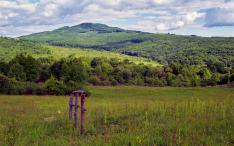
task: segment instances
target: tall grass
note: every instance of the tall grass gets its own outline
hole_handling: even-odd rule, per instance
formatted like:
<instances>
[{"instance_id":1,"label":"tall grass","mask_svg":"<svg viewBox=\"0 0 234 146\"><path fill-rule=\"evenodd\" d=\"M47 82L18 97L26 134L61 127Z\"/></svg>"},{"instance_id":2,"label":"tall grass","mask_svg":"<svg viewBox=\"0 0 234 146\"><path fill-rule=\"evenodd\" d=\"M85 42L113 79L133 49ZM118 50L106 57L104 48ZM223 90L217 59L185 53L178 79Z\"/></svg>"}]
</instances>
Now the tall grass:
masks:
<instances>
[{"instance_id":1,"label":"tall grass","mask_svg":"<svg viewBox=\"0 0 234 146\"><path fill-rule=\"evenodd\" d=\"M86 100L86 119L85 123L86 130L85 135L81 136L78 130L73 129L73 122L68 120L68 97L62 96L58 97L50 96L0 96L0 145L6 146L17 145L35 145L42 146L56 145L60 146L69 145L87 145L94 146L111 145L154 146L152 145L171 146L177 145L186 146L230 146L234 144L234 90L226 88L157 88L131 87L88 87L93 95Z\"/></svg>"}]
</instances>

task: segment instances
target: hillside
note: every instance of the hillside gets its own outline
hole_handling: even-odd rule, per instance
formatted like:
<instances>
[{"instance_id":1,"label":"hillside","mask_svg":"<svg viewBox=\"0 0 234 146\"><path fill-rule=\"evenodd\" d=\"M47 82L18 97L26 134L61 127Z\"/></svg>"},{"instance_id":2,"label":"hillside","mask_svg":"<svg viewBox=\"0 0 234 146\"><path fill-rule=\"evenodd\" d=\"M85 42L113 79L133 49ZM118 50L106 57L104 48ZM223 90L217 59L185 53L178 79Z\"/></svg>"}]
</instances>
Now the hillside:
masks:
<instances>
[{"instance_id":1,"label":"hillside","mask_svg":"<svg viewBox=\"0 0 234 146\"><path fill-rule=\"evenodd\" d=\"M78 57L83 57L86 59L90 60L96 57L100 57L109 59L111 58L115 58L121 60L126 60L126 59L137 64L143 63L142 64L155 66L159 65L158 63L149 59L144 58L140 57L129 56L127 55L117 53L105 51L100 51L88 49L73 48L69 48L53 46L49 46L41 45L30 42L9 38L0 37L0 60L3 61L8 61L15 57L16 55L21 54L25 54L30 55L36 58L40 58L45 57L43 58L48 58L48 57L54 60L59 60L57 59L65 58L71 56Z\"/></svg>"},{"instance_id":2,"label":"hillside","mask_svg":"<svg viewBox=\"0 0 234 146\"><path fill-rule=\"evenodd\" d=\"M22 41L22 40L13 39L4 37L0 37L0 60L3 61L8 61L10 60L18 54L28 54L32 55L37 56L51 55L51 51L46 47L44 47L40 45L35 45L34 43Z\"/></svg>"},{"instance_id":3,"label":"hillside","mask_svg":"<svg viewBox=\"0 0 234 146\"><path fill-rule=\"evenodd\" d=\"M104 50L116 52L125 54L131 56L140 56L153 59L163 64L174 62L191 65L202 65L210 61L227 62L231 62L231 59L234 63L234 38L209 37L189 36L184 36L168 34L156 34L125 30L120 28L112 27L102 24L85 23L70 27L66 26L52 31L43 32L20 37L20 39L35 42L47 44L54 46L65 46L69 47L90 48L98 50Z\"/></svg>"},{"instance_id":4,"label":"hillside","mask_svg":"<svg viewBox=\"0 0 234 146\"><path fill-rule=\"evenodd\" d=\"M146 58L129 56L113 52L102 50L96 50L80 48L68 48L56 46L47 46L21 40L8 38L0 38L0 60L0 86L5 87L0 93L19 94L25 93L26 94L63 94L67 93L78 86L78 85L73 86L70 81L74 83L74 84L83 83L95 85L127 85L162 86L185 86L189 87L193 86L222 85L227 84L234 81L234 70L227 64L218 61L212 62L208 62L206 66L197 65L195 66L184 65L172 63L167 65L160 65L156 62ZM51 90L51 84L56 86L57 90L55 92L53 87ZM36 83L43 83L42 87ZM65 90L60 90L61 87ZM34 86L32 90L31 86Z\"/></svg>"}]
</instances>

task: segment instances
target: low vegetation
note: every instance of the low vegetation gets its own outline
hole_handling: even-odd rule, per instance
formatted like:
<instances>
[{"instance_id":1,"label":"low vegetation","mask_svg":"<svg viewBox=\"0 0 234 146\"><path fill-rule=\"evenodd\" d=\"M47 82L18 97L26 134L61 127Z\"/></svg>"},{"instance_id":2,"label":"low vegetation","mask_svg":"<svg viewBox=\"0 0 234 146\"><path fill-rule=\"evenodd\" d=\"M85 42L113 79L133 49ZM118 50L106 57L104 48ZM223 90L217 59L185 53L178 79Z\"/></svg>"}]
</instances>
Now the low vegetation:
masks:
<instances>
[{"instance_id":1,"label":"low vegetation","mask_svg":"<svg viewBox=\"0 0 234 146\"><path fill-rule=\"evenodd\" d=\"M83 136L79 136L79 130L73 129L73 121L68 121L68 96L55 97L51 96L0 96L0 146L27 145L60 146L69 145L93 146L130 145L140 146L144 145L148 146L155 145L167 146L171 145L188 146L194 145L199 146L232 146L234 143L234 90L229 88L219 88L215 87L209 88L155 88L145 87L126 86L122 87L87 87L93 93L86 101L85 129L86 131Z\"/></svg>"}]
</instances>

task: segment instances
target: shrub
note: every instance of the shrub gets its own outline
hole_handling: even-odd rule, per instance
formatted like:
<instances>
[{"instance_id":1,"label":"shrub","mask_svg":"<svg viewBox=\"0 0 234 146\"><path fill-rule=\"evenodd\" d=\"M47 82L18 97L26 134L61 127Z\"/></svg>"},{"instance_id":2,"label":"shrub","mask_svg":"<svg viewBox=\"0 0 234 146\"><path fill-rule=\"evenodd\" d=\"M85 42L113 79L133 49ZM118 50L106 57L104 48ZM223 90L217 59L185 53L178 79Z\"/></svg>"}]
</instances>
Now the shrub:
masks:
<instances>
[{"instance_id":1,"label":"shrub","mask_svg":"<svg viewBox=\"0 0 234 146\"><path fill-rule=\"evenodd\" d=\"M89 80L89 84L90 83L94 85L100 85L101 83L100 79L96 76L91 76Z\"/></svg>"},{"instance_id":2,"label":"shrub","mask_svg":"<svg viewBox=\"0 0 234 146\"><path fill-rule=\"evenodd\" d=\"M76 90L80 90L84 89L81 84L78 83L73 81L71 81L67 82L65 85L64 83L65 87L65 91L64 91L66 95L70 94L71 92Z\"/></svg>"},{"instance_id":3,"label":"shrub","mask_svg":"<svg viewBox=\"0 0 234 146\"><path fill-rule=\"evenodd\" d=\"M163 81L158 78L154 78L146 77L145 79L145 83L147 83L148 85L157 86L161 86L159 87L164 86Z\"/></svg>"},{"instance_id":4,"label":"shrub","mask_svg":"<svg viewBox=\"0 0 234 146\"><path fill-rule=\"evenodd\" d=\"M5 94L7 94L8 90L10 87L10 79L7 77L1 74L0 75L0 85L1 89L0 87L0 93Z\"/></svg>"},{"instance_id":5,"label":"shrub","mask_svg":"<svg viewBox=\"0 0 234 146\"><path fill-rule=\"evenodd\" d=\"M45 89L46 89L48 94L51 95L63 95L65 94L65 90L66 88L63 83L62 81L58 81L55 77L51 76L51 78L45 82Z\"/></svg>"}]
</instances>

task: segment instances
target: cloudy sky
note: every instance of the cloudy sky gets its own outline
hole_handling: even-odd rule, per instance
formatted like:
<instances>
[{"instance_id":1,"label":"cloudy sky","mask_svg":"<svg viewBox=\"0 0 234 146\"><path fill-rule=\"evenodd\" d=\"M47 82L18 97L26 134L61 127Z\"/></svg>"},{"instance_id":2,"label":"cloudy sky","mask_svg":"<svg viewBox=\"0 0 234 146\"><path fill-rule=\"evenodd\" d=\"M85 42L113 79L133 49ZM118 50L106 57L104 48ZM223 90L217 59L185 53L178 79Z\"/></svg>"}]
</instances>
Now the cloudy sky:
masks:
<instances>
[{"instance_id":1,"label":"cloudy sky","mask_svg":"<svg viewBox=\"0 0 234 146\"><path fill-rule=\"evenodd\" d=\"M196 34L194 35L209 36L234 36L234 0L0 0L0 36L9 36L13 37L47 30L52 30L64 26L70 26L79 24L85 22L103 23L109 25L129 29L158 33L171 33L187 35Z\"/></svg>"}]
</instances>

